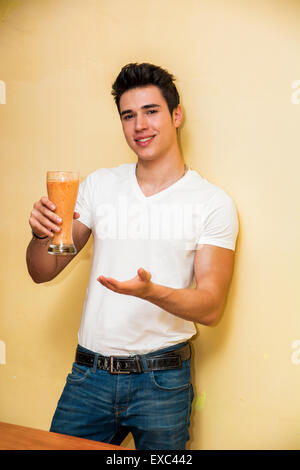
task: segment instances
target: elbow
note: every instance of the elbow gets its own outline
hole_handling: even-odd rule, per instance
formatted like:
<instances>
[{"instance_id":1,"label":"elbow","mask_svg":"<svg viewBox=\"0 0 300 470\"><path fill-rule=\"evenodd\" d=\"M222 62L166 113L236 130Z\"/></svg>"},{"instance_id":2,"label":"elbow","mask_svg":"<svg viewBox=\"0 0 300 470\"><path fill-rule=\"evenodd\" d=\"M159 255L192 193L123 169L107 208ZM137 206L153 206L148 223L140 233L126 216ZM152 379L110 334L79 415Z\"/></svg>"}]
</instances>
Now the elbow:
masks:
<instances>
[{"instance_id":1,"label":"elbow","mask_svg":"<svg viewBox=\"0 0 300 470\"><path fill-rule=\"evenodd\" d=\"M42 277L40 273L36 273L28 271L31 278L35 284L41 284L46 282L50 280L52 279L47 279Z\"/></svg>"},{"instance_id":2,"label":"elbow","mask_svg":"<svg viewBox=\"0 0 300 470\"><path fill-rule=\"evenodd\" d=\"M35 284L41 284L45 282L46 281L37 278L33 278L32 276L32 278Z\"/></svg>"},{"instance_id":3,"label":"elbow","mask_svg":"<svg viewBox=\"0 0 300 470\"><path fill-rule=\"evenodd\" d=\"M215 326L219 319L222 313L224 305L224 298L219 295L215 294L213 290L205 289L204 291L203 288L200 292L201 298L200 296L200 301L198 305L198 314L196 320L196 322L201 324L205 326ZM201 301L203 297L204 301Z\"/></svg>"},{"instance_id":4,"label":"elbow","mask_svg":"<svg viewBox=\"0 0 300 470\"><path fill-rule=\"evenodd\" d=\"M44 282L46 282L33 274L29 273L31 277L31 278L35 284L40 284Z\"/></svg>"},{"instance_id":5,"label":"elbow","mask_svg":"<svg viewBox=\"0 0 300 470\"><path fill-rule=\"evenodd\" d=\"M203 316L199 319L199 323L205 326L209 326L212 327L216 325L221 315L222 309L212 310L209 314Z\"/></svg>"},{"instance_id":6,"label":"elbow","mask_svg":"<svg viewBox=\"0 0 300 470\"><path fill-rule=\"evenodd\" d=\"M216 325L218 320L218 318L216 315L215 317L209 318L207 319L206 323L204 323L205 326L209 326L212 327Z\"/></svg>"},{"instance_id":7,"label":"elbow","mask_svg":"<svg viewBox=\"0 0 300 470\"><path fill-rule=\"evenodd\" d=\"M204 317L199 320L199 322L201 325L208 326L213 326L216 322L217 321L216 318L210 315L205 317Z\"/></svg>"}]
</instances>

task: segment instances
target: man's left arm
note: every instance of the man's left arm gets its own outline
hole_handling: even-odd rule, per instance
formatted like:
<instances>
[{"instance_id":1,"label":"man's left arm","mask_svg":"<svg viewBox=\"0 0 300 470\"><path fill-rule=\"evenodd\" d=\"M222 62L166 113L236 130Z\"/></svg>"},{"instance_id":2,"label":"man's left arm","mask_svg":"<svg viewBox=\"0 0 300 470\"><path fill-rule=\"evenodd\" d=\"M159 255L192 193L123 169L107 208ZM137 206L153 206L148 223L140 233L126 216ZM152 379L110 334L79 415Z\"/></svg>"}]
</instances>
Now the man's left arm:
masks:
<instances>
[{"instance_id":1,"label":"man's left arm","mask_svg":"<svg viewBox=\"0 0 300 470\"><path fill-rule=\"evenodd\" d=\"M211 245L199 245L196 251L194 261L194 272L196 284L196 288L176 289L170 288L154 284L145 298L151 302L159 306L165 310L183 319L199 323L205 325L211 325L217 321L223 309L231 279L233 270L234 256L234 252L231 250Z\"/></svg>"},{"instance_id":2,"label":"man's left arm","mask_svg":"<svg viewBox=\"0 0 300 470\"><path fill-rule=\"evenodd\" d=\"M99 276L98 280L101 284L115 292L122 294L136 296L148 301L158 306L164 310L181 318L205 325L211 325L215 323L219 317L223 309L228 291L233 272L234 258L234 251L229 249L219 247L212 245L198 245L195 255L194 262L194 272L196 284L196 288L182 288L176 289L157 284L151 281L151 274L142 268L139 269L136 277L128 281L121 282L111 278L107 278L103 276Z\"/></svg>"}]
</instances>

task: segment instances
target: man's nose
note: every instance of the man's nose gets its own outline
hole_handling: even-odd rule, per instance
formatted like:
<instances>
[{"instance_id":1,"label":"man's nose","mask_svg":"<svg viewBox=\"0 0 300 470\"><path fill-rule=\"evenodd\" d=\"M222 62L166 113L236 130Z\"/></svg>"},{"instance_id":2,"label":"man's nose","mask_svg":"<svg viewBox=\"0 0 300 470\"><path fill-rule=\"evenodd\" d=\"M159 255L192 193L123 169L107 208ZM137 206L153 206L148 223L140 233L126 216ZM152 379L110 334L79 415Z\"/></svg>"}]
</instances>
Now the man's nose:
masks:
<instances>
[{"instance_id":1,"label":"man's nose","mask_svg":"<svg viewBox=\"0 0 300 470\"><path fill-rule=\"evenodd\" d=\"M139 114L139 112L136 116L135 126L138 131L142 130L148 127L148 123L147 118L143 113Z\"/></svg>"}]
</instances>

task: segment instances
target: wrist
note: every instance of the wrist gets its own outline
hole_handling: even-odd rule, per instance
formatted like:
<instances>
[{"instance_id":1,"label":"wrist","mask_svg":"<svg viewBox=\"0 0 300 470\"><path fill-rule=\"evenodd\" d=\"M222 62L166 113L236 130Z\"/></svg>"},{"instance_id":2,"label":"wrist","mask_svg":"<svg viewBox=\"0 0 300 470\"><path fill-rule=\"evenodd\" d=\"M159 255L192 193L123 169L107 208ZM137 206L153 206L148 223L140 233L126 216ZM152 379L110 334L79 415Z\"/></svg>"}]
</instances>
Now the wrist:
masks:
<instances>
[{"instance_id":1,"label":"wrist","mask_svg":"<svg viewBox=\"0 0 300 470\"><path fill-rule=\"evenodd\" d=\"M35 240L45 240L49 238L48 235L45 235L41 236L37 234L32 230L32 235Z\"/></svg>"},{"instance_id":2,"label":"wrist","mask_svg":"<svg viewBox=\"0 0 300 470\"><path fill-rule=\"evenodd\" d=\"M169 295L171 289L152 282L150 281L145 294L144 299L153 303L162 300L165 296Z\"/></svg>"},{"instance_id":3,"label":"wrist","mask_svg":"<svg viewBox=\"0 0 300 470\"><path fill-rule=\"evenodd\" d=\"M31 244L32 242L34 246L39 247L48 247L49 245L49 240L48 238L44 239L40 239L33 237L31 241Z\"/></svg>"}]
</instances>

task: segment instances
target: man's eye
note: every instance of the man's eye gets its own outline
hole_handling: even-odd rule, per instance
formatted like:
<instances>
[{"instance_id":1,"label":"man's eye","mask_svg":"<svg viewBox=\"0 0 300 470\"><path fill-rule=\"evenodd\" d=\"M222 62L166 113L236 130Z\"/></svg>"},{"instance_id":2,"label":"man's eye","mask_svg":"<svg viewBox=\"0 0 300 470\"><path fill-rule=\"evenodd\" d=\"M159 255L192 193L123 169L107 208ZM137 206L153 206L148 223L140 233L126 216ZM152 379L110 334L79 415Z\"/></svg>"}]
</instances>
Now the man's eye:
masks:
<instances>
[{"instance_id":1,"label":"man's eye","mask_svg":"<svg viewBox=\"0 0 300 470\"><path fill-rule=\"evenodd\" d=\"M123 119L125 120L129 120L134 116L132 114L128 114L124 116Z\"/></svg>"},{"instance_id":2,"label":"man's eye","mask_svg":"<svg viewBox=\"0 0 300 470\"><path fill-rule=\"evenodd\" d=\"M157 110L155 109L151 109L153 110L148 110L147 114L148 113L149 114L153 114L157 113Z\"/></svg>"}]
</instances>

